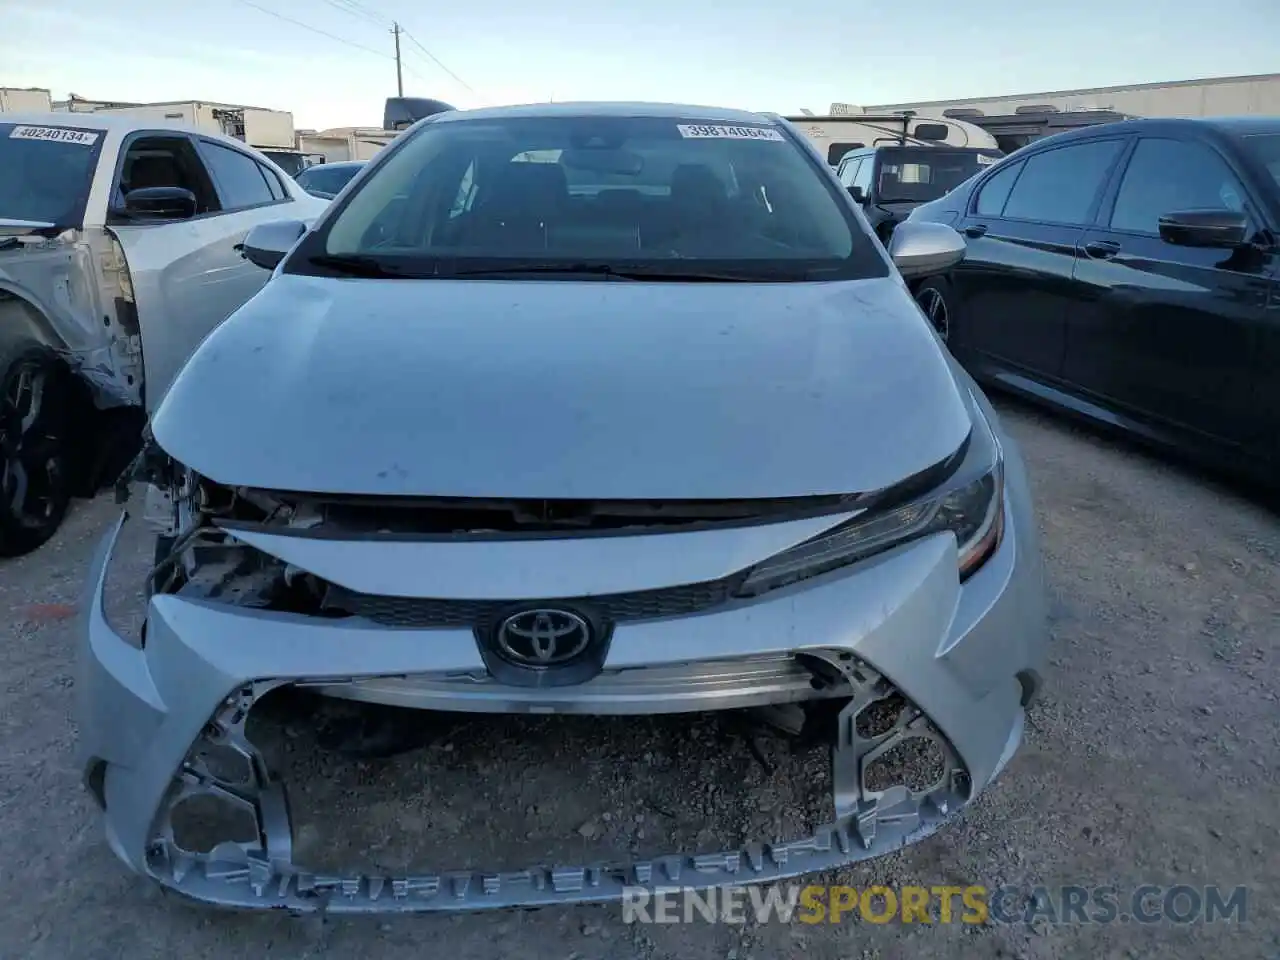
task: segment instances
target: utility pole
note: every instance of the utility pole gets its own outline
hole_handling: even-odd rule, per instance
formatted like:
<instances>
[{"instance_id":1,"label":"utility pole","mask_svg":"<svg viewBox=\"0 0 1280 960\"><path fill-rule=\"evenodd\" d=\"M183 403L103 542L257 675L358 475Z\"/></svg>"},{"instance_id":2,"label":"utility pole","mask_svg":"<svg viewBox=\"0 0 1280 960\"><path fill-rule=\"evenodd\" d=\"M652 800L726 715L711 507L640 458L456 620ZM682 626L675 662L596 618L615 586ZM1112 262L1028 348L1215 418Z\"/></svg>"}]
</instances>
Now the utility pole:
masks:
<instances>
[{"instance_id":1,"label":"utility pole","mask_svg":"<svg viewBox=\"0 0 1280 960\"><path fill-rule=\"evenodd\" d=\"M397 79L397 95L403 98L403 86L401 56L400 43L400 35L402 31L397 21L393 25L393 33L395 45L395 55Z\"/></svg>"}]
</instances>

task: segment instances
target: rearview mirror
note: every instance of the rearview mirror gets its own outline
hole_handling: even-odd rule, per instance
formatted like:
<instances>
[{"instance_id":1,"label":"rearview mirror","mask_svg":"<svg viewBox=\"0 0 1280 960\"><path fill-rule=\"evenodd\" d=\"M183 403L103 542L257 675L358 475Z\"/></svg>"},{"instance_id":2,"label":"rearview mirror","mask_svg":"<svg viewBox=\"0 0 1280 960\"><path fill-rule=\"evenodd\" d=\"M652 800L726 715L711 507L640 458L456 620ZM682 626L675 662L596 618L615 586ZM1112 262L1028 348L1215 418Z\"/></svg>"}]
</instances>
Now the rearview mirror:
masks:
<instances>
[{"instance_id":1,"label":"rearview mirror","mask_svg":"<svg viewBox=\"0 0 1280 960\"><path fill-rule=\"evenodd\" d=\"M179 220L188 219L196 215L197 201L191 190L174 186L157 186L135 189L126 194L124 200L124 212L131 218L141 220Z\"/></svg>"},{"instance_id":2,"label":"rearview mirror","mask_svg":"<svg viewBox=\"0 0 1280 960\"><path fill-rule=\"evenodd\" d=\"M866 194L861 186L850 185L847 188L849 194L855 203L862 205L867 202Z\"/></svg>"},{"instance_id":3,"label":"rearview mirror","mask_svg":"<svg viewBox=\"0 0 1280 960\"><path fill-rule=\"evenodd\" d=\"M632 151L612 148L570 148L562 151L559 161L564 168L594 173L636 176L641 172L644 166L644 157Z\"/></svg>"},{"instance_id":4,"label":"rearview mirror","mask_svg":"<svg viewBox=\"0 0 1280 960\"><path fill-rule=\"evenodd\" d=\"M907 279L917 278L946 272L963 259L966 249L963 237L951 227L941 224L906 220L895 226L889 246L890 256L902 276Z\"/></svg>"},{"instance_id":5,"label":"rearview mirror","mask_svg":"<svg viewBox=\"0 0 1280 960\"><path fill-rule=\"evenodd\" d=\"M1247 243L1248 218L1245 213L1226 209L1216 210L1200 210L1176 212L1159 217L1158 222L1159 235L1165 242L1179 246L1234 249Z\"/></svg>"},{"instance_id":6,"label":"rearview mirror","mask_svg":"<svg viewBox=\"0 0 1280 960\"><path fill-rule=\"evenodd\" d=\"M284 220L259 224L250 230L242 243L236 247L243 257L255 265L268 270L274 270L307 230L305 222L294 220Z\"/></svg>"}]
</instances>

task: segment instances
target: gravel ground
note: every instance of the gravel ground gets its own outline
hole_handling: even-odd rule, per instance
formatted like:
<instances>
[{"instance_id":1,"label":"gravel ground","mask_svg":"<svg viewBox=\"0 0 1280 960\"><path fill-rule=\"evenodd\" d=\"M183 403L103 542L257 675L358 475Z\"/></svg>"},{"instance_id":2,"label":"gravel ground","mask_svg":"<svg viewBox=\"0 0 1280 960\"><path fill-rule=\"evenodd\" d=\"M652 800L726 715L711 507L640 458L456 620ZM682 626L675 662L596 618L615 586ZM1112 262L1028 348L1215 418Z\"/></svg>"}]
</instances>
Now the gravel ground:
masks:
<instances>
[{"instance_id":1,"label":"gravel ground","mask_svg":"<svg viewBox=\"0 0 1280 960\"><path fill-rule=\"evenodd\" d=\"M12 611L0 631L0 903L0 958L201 958L239 955L420 957L433 947L461 960L518 952L522 958L885 958L1280 958L1280 911L1267 897L1280 886L1280 723L1280 659L1280 524L1274 514L1203 478L1023 409L1005 404L1005 419L1023 445L1035 482L1051 587L1054 643L1049 688L1031 711L1027 743L1000 780L965 815L922 844L827 879L842 883L1045 885L1249 885L1247 924L959 926L845 924L627 926L616 907L583 907L473 916L320 920L207 912L174 900L125 872L109 852L73 766L73 610L93 547L116 510L108 497L77 509L56 541L33 557L0 564L0 608ZM487 865L517 864L554 850L579 859L620 847L642 852L752 833L797 833L822 812L827 786L823 757L727 723L693 718L640 724L520 722L497 718L464 726L440 724L420 750L392 761L352 763L306 749L313 731L285 724L275 745L286 768L312 776L295 804L313 813L298 842L318 855L361 855L385 866L403 856L392 834L457 846ZM337 846L320 844L325 824L337 821L352 830ZM634 779L619 755L644 765L645 777ZM136 568L145 568L144 546L137 544Z\"/></svg>"}]
</instances>

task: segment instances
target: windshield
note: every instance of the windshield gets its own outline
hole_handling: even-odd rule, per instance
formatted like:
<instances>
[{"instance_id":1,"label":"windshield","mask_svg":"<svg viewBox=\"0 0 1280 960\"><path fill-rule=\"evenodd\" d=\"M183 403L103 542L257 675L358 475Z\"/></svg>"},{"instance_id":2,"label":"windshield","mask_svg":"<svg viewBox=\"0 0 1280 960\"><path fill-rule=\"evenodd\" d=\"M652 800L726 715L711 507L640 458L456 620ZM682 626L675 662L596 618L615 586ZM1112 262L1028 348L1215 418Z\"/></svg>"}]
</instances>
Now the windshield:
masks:
<instances>
[{"instance_id":1,"label":"windshield","mask_svg":"<svg viewBox=\"0 0 1280 960\"><path fill-rule=\"evenodd\" d=\"M1245 136L1241 138L1246 151L1267 171L1276 187L1280 189L1280 134L1255 134Z\"/></svg>"},{"instance_id":2,"label":"windshield","mask_svg":"<svg viewBox=\"0 0 1280 960\"><path fill-rule=\"evenodd\" d=\"M60 127L46 127L0 123L0 218L54 223L58 227L80 227L103 136L101 131Z\"/></svg>"},{"instance_id":3,"label":"windshield","mask_svg":"<svg viewBox=\"0 0 1280 960\"><path fill-rule=\"evenodd\" d=\"M290 262L289 271L316 272L315 257L360 257L406 276L453 276L534 265L551 279L556 267L618 266L648 274L713 273L724 279L839 279L887 275L887 267L840 192L819 164L779 127L762 121L741 127L699 118L594 116L518 117L437 120L399 142Z\"/></svg>"},{"instance_id":4,"label":"windshield","mask_svg":"<svg viewBox=\"0 0 1280 960\"><path fill-rule=\"evenodd\" d=\"M951 150L940 148L922 147L917 149L901 148L881 152L876 196L877 202L927 202L941 197L999 158L999 151Z\"/></svg>"},{"instance_id":5,"label":"windshield","mask_svg":"<svg viewBox=\"0 0 1280 960\"><path fill-rule=\"evenodd\" d=\"M338 193L361 168L357 165L319 165L307 169L300 174L297 179L298 183L308 190L316 190L332 194Z\"/></svg>"}]
</instances>

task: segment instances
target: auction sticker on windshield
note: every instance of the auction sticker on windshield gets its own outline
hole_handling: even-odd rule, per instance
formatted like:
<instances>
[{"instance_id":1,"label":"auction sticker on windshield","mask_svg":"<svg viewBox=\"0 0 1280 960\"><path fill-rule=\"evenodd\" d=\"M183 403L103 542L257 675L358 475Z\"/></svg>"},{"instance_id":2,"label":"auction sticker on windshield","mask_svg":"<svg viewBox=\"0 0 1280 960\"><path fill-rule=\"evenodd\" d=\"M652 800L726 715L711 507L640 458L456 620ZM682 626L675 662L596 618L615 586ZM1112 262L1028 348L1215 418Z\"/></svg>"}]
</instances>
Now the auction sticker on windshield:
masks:
<instances>
[{"instance_id":1,"label":"auction sticker on windshield","mask_svg":"<svg viewBox=\"0 0 1280 960\"><path fill-rule=\"evenodd\" d=\"M57 127L15 126L10 134L10 139L19 139L71 143L87 146L94 145L99 137L98 133L81 130Z\"/></svg>"},{"instance_id":2,"label":"auction sticker on windshield","mask_svg":"<svg viewBox=\"0 0 1280 960\"><path fill-rule=\"evenodd\" d=\"M711 138L783 141L784 137L778 129L762 127L718 125L684 124L677 124L678 130L683 138Z\"/></svg>"}]
</instances>

